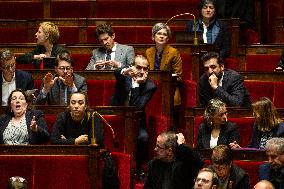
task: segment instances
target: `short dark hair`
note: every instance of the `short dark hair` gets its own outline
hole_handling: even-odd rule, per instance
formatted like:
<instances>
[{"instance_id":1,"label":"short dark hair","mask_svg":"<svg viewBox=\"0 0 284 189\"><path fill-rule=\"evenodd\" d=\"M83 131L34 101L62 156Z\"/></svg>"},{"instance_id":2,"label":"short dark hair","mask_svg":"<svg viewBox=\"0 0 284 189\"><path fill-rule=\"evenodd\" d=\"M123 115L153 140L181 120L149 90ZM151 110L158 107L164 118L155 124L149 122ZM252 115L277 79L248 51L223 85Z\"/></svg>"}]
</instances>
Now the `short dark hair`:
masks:
<instances>
[{"instance_id":1,"label":"short dark hair","mask_svg":"<svg viewBox=\"0 0 284 189\"><path fill-rule=\"evenodd\" d=\"M109 36L113 36L114 34L114 32L111 26L112 25L106 24L101 24L97 26L95 32L95 37L98 39L101 34L107 33Z\"/></svg>"},{"instance_id":2,"label":"short dark hair","mask_svg":"<svg viewBox=\"0 0 284 189\"><path fill-rule=\"evenodd\" d=\"M8 98L6 110L6 113L11 114L13 117L14 115L14 113L12 111L11 104L12 96L14 92L20 92L24 95L25 99L28 104L30 103L29 99L25 91L21 89L17 89L13 90L10 94Z\"/></svg>"},{"instance_id":3,"label":"short dark hair","mask_svg":"<svg viewBox=\"0 0 284 189\"><path fill-rule=\"evenodd\" d=\"M73 60L69 51L65 50L64 50L58 54L56 60L56 66L58 67L59 62L61 61L65 61L71 64L72 67L73 65Z\"/></svg>"},{"instance_id":4,"label":"short dark hair","mask_svg":"<svg viewBox=\"0 0 284 189\"><path fill-rule=\"evenodd\" d=\"M218 10L217 9L218 7L216 3L216 0L200 0L200 2L198 6L199 13L201 18L202 18L201 11L204 5L211 3L212 3L215 9L215 16L217 14Z\"/></svg>"},{"instance_id":5,"label":"short dark hair","mask_svg":"<svg viewBox=\"0 0 284 189\"><path fill-rule=\"evenodd\" d=\"M233 160L233 155L232 151L228 146L224 145L219 145L215 147L214 146L212 153L211 159L212 163L216 164L225 165L223 164L229 165Z\"/></svg>"},{"instance_id":6,"label":"short dark hair","mask_svg":"<svg viewBox=\"0 0 284 189\"><path fill-rule=\"evenodd\" d=\"M12 59L13 57L14 59L14 54L12 50L8 49L4 49L0 51L0 64L3 65L1 64L7 61Z\"/></svg>"},{"instance_id":7,"label":"short dark hair","mask_svg":"<svg viewBox=\"0 0 284 189\"><path fill-rule=\"evenodd\" d=\"M203 64L207 61L213 58L217 59L217 63L220 65L223 65L224 63L222 59L219 54L219 53L211 51L212 52L208 52L202 55L201 60L201 61Z\"/></svg>"}]
</instances>

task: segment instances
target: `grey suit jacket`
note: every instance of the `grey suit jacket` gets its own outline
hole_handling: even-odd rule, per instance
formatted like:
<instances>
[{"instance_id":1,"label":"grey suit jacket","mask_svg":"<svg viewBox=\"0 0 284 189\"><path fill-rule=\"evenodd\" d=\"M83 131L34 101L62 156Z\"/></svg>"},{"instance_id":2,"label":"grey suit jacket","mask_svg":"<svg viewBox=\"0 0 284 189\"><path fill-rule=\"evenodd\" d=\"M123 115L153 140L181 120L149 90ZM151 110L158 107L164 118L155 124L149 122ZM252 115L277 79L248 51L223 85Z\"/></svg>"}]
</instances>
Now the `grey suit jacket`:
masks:
<instances>
[{"instance_id":1,"label":"grey suit jacket","mask_svg":"<svg viewBox=\"0 0 284 189\"><path fill-rule=\"evenodd\" d=\"M116 44L116 49L115 56L114 60L119 62L121 63L121 67L129 67L134 61L134 49L132 46L124 45L117 43ZM91 59L86 69L87 70L95 70L95 67L96 61L101 60L105 60L105 58L106 50L102 47L98 48L93 50ZM115 69L114 67L113 69Z\"/></svg>"},{"instance_id":2,"label":"grey suit jacket","mask_svg":"<svg viewBox=\"0 0 284 189\"><path fill-rule=\"evenodd\" d=\"M47 95L43 94L44 80L42 82L41 89L39 94L37 97L35 104L45 104L47 103L49 105L67 105L69 103L70 97L72 93L72 89L68 87L67 90L67 104L65 103L64 99L65 91L65 87L66 87L62 82L62 81L58 79L54 84ZM86 79L83 77L77 74L73 73L73 76L74 82L78 92L83 92L87 94L87 86Z\"/></svg>"}]
</instances>

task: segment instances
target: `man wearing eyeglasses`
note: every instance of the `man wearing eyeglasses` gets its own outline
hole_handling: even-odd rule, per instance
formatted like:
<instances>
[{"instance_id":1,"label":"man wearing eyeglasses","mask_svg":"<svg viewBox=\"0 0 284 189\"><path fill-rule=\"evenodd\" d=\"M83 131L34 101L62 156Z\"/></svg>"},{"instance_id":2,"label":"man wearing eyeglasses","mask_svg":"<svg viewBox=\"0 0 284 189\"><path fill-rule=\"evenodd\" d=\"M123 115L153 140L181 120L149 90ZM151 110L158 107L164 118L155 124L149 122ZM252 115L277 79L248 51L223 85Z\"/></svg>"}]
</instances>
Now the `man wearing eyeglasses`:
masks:
<instances>
[{"instance_id":1,"label":"man wearing eyeglasses","mask_svg":"<svg viewBox=\"0 0 284 189\"><path fill-rule=\"evenodd\" d=\"M8 97L12 91L19 88L25 91L34 89L34 83L31 74L27 72L19 70L16 70L16 62L14 54L11 50L5 49L0 52L1 75L0 78L1 83L0 88L2 102L2 106L6 106L7 104Z\"/></svg>"},{"instance_id":2,"label":"man wearing eyeglasses","mask_svg":"<svg viewBox=\"0 0 284 189\"><path fill-rule=\"evenodd\" d=\"M259 179L262 180L267 180L271 182L275 188L280 189L284 189L284 138L272 138L267 141L266 146L266 153L268 157L269 162L264 164L260 166L259 175Z\"/></svg>"},{"instance_id":3,"label":"man wearing eyeglasses","mask_svg":"<svg viewBox=\"0 0 284 189\"><path fill-rule=\"evenodd\" d=\"M219 181L218 186L219 184L219 188L224 189L249 189L250 187L250 183L248 174L244 170L233 164L233 156L232 151L228 146L224 145L220 145L213 148L212 154L211 158L212 166L208 167L211 168L218 175Z\"/></svg>"},{"instance_id":4,"label":"man wearing eyeglasses","mask_svg":"<svg viewBox=\"0 0 284 189\"><path fill-rule=\"evenodd\" d=\"M201 57L201 62L203 63L204 73L200 78L199 83L199 96L200 106L205 107L210 99L214 98L218 98L224 102L229 106L250 107L251 103L248 91L245 87L244 83L240 74L233 70L229 69L225 69L223 61L218 53L214 52L208 52Z\"/></svg>"},{"instance_id":5,"label":"man wearing eyeglasses","mask_svg":"<svg viewBox=\"0 0 284 189\"><path fill-rule=\"evenodd\" d=\"M204 163L203 160L199 154L184 144L185 142L183 134L176 134L173 132L162 132L157 138L155 150L156 156L149 164L148 173L144 187L144 189L191 189L194 185L194 180L198 172L202 167Z\"/></svg>"},{"instance_id":6,"label":"man wearing eyeglasses","mask_svg":"<svg viewBox=\"0 0 284 189\"><path fill-rule=\"evenodd\" d=\"M51 73L47 73L43 79L41 89L39 95L38 94L35 104L61 105L67 105L69 102L71 94L75 92L81 92L87 94L87 86L85 78L73 72L72 59L68 51L64 51L59 53L57 57L55 69L56 74L52 75Z\"/></svg>"},{"instance_id":7,"label":"man wearing eyeglasses","mask_svg":"<svg viewBox=\"0 0 284 189\"><path fill-rule=\"evenodd\" d=\"M216 173L211 169L207 168L202 168L198 173L197 178L196 176L195 182L194 189L217 189L218 185L218 177Z\"/></svg>"}]
</instances>

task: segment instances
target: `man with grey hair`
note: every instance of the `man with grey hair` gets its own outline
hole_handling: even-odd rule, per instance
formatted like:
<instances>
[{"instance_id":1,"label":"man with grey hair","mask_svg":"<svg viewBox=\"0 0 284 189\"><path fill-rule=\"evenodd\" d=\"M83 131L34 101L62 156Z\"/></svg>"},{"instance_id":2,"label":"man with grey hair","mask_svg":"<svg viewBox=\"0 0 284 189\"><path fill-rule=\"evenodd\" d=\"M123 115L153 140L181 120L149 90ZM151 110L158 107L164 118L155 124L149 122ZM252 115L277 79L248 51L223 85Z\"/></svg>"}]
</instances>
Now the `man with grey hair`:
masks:
<instances>
[{"instance_id":1,"label":"man with grey hair","mask_svg":"<svg viewBox=\"0 0 284 189\"><path fill-rule=\"evenodd\" d=\"M105 24L101 24L96 27L95 35L98 41L101 45L102 46L98 48L93 50L91 59L86 69L87 70L113 70L117 68L124 67L129 67L134 61L134 49L132 46L124 45L115 42L115 33L112 28L111 25Z\"/></svg>"},{"instance_id":2,"label":"man with grey hair","mask_svg":"<svg viewBox=\"0 0 284 189\"><path fill-rule=\"evenodd\" d=\"M200 155L196 152L185 145L184 146L185 141L182 133L176 134L173 132L162 132L157 138L155 150L156 154L156 158L152 160L149 165L148 175L143 189L165 189L163 188L172 189L186 189L194 187L194 179L199 171L202 167L204 163Z\"/></svg>"},{"instance_id":3,"label":"man with grey hair","mask_svg":"<svg viewBox=\"0 0 284 189\"><path fill-rule=\"evenodd\" d=\"M284 138L272 138L267 141L266 148L266 153L268 157L269 162L264 164L260 166L259 175L259 179L262 180L267 180L271 182L275 188L280 189L284 189Z\"/></svg>"},{"instance_id":4,"label":"man with grey hair","mask_svg":"<svg viewBox=\"0 0 284 189\"><path fill-rule=\"evenodd\" d=\"M19 70L16 70L16 62L14 54L11 50L7 49L4 49L0 51L0 70L2 77L1 75L0 80L1 86L0 84L1 102L2 106L6 106L7 104L8 97L13 90L17 89L21 89L25 91L34 89L34 83L31 74L27 72Z\"/></svg>"},{"instance_id":5,"label":"man with grey hair","mask_svg":"<svg viewBox=\"0 0 284 189\"><path fill-rule=\"evenodd\" d=\"M271 182L270 182L266 180L262 180L260 181L255 185L253 189L275 189Z\"/></svg>"}]
</instances>

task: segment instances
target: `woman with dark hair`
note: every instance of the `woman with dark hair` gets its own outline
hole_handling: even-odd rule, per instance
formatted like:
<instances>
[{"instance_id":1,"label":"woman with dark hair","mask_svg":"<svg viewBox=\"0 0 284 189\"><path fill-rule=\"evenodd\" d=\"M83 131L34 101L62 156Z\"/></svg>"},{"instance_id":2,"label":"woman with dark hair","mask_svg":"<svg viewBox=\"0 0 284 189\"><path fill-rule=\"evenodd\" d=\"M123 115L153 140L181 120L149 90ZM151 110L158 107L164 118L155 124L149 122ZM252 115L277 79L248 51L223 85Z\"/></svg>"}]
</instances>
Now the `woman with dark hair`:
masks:
<instances>
[{"instance_id":1,"label":"woman with dark hair","mask_svg":"<svg viewBox=\"0 0 284 189\"><path fill-rule=\"evenodd\" d=\"M227 113L226 104L221 101L222 100L216 99L211 99L208 103L204 113L204 122L199 126L199 130L198 132L196 148L213 148L218 145L223 144L228 145L233 142L236 141L240 142L240 134L238 128L238 127L235 123L229 122L227 120Z\"/></svg>"},{"instance_id":2,"label":"woman with dark hair","mask_svg":"<svg viewBox=\"0 0 284 189\"><path fill-rule=\"evenodd\" d=\"M231 35L228 28L228 25L216 18L217 9L215 0L201 0L199 6L200 13L200 17L197 21L197 25L196 30L197 32L201 32L203 35L203 42L209 44L215 44L220 50L220 55L222 59L229 56L230 55L231 45ZM186 27L186 31L191 32L195 31L194 30L194 24L192 20L190 20L189 22L188 20Z\"/></svg>"},{"instance_id":3,"label":"woman with dark hair","mask_svg":"<svg viewBox=\"0 0 284 189\"><path fill-rule=\"evenodd\" d=\"M35 35L37 40L37 45L35 49L30 52L27 53L16 58L16 62L22 64L28 64L33 63L35 67L36 68L40 68L40 64L43 58L54 57L55 57L61 52L65 49L60 45L57 42L60 36L58 26L51 22L41 22L39 26L38 30Z\"/></svg>"},{"instance_id":4,"label":"woman with dark hair","mask_svg":"<svg viewBox=\"0 0 284 189\"><path fill-rule=\"evenodd\" d=\"M253 114L255 118L255 121L253 127L253 131L251 140L248 146L250 148L264 149L268 140L274 137L284 137L284 122L281 120L275 107L269 98L265 97L263 97L258 101L254 102L252 105ZM233 148L239 148L241 147L237 143L233 143L229 145Z\"/></svg>"},{"instance_id":5,"label":"woman with dark hair","mask_svg":"<svg viewBox=\"0 0 284 189\"><path fill-rule=\"evenodd\" d=\"M28 108L28 100L27 96L24 91L19 89L15 89L17 90L12 91L8 99L8 103L7 110L6 114L2 115L0 118L0 143L3 144L19 145L21 144L25 145L26 144L41 144L47 142L49 139L49 134L47 130L47 126L42 112L38 110L32 110Z\"/></svg>"}]
</instances>

